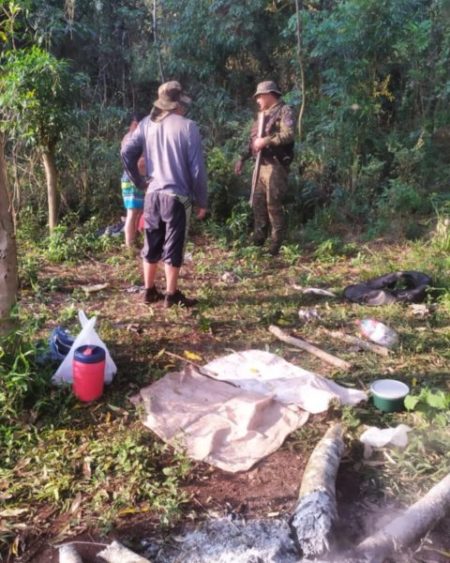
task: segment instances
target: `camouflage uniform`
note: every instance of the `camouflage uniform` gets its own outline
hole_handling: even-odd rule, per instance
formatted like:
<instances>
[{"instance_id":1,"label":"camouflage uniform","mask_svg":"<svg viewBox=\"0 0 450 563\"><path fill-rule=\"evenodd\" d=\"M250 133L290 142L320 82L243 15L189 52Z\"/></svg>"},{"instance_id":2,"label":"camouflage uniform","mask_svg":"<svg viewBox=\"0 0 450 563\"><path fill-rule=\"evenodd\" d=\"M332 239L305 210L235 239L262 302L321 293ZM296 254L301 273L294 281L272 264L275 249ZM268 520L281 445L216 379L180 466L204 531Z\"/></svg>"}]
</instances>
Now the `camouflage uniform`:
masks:
<instances>
[{"instance_id":1,"label":"camouflage uniform","mask_svg":"<svg viewBox=\"0 0 450 563\"><path fill-rule=\"evenodd\" d=\"M259 178L255 188L252 202L254 217L254 243L260 245L264 243L270 227L271 241L270 250L273 254L277 253L285 236L286 225L283 206L287 190L287 185L289 166L292 159L293 149L295 122L293 109L281 100L273 106L264 112L264 132L263 137L270 139L269 144L262 151ZM253 152L252 148L253 142L257 135L257 121L252 128L249 144L246 152L241 155L242 160L249 158Z\"/></svg>"}]
</instances>

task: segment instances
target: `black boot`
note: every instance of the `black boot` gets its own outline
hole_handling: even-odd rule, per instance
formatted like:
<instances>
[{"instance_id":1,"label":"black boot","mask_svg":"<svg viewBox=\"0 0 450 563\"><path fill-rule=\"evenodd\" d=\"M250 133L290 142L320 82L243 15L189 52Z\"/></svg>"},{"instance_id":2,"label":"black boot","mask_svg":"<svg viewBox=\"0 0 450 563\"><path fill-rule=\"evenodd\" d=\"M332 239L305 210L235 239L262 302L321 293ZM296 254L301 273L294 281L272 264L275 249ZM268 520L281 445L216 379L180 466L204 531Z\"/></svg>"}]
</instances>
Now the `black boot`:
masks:
<instances>
[{"instance_id":1,"label":"black boot","mask_svg":"<svg viewBox=\"0 0 450 563\"><path fill-rule=\"evenodd\" d=\"M280 249L281 245L281 241L272 240L272 241L270 244L268 251L272 256L275 256L279 254Z\"/></svg>"}]
</instances>

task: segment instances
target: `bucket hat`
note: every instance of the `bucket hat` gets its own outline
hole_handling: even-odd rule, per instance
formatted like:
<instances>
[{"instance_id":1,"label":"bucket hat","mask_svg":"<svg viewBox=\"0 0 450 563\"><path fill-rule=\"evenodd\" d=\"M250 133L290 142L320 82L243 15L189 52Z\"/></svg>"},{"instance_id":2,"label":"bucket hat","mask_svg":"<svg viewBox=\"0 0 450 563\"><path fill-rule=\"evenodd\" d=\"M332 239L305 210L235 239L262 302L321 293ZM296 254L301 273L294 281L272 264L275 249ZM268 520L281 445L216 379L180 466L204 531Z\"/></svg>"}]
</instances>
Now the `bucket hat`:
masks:
<instances>
[{"instance_id":1,"label":"bucket hat","mask_svg":"<svg viewBox=\"0 0 450 563\"><path fill-rule=\"evenodd\" d=\"M158 90L158 97L153 105L159 109L165 111L176 110L180 103L188 106L192 102L191 98L184 94L181 86L178 81L170 81L161 85Z\"/></svg>"},{"instance_id":2,"label":"bucket hat","mask_svg":"<svg viewBox=\"0 0 450 563\"><path fill-rule=\"evenodd\" d=\"M276 83L273 81L263 81L263 82L258 83L256 91L253 97L257 97L258 95L272 93L276 94L281 96L281 92L278 87Z\"/></svg>"}]
</instances>

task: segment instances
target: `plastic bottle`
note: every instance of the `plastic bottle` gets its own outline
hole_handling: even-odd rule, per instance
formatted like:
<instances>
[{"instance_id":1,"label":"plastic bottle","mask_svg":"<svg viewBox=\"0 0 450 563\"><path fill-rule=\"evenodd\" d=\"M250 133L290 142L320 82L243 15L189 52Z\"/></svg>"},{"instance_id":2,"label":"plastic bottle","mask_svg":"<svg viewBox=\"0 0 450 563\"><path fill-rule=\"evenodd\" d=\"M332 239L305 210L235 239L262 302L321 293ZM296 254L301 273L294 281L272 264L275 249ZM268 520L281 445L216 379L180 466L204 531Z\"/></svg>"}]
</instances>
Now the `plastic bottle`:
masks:
<instances>
[{"instance_id":1,"label":"plastic bottle","mask_svg":"<svg viewBox=\"0 0 450 563\"><path fill-rule=\"evenodd\" d=\"M377 344L390 348L398 344L399 338L397 333L393 329L374 319L366 318L358 321L358 323L361 333L367 338Z\"/></svg>"}]
</instances>

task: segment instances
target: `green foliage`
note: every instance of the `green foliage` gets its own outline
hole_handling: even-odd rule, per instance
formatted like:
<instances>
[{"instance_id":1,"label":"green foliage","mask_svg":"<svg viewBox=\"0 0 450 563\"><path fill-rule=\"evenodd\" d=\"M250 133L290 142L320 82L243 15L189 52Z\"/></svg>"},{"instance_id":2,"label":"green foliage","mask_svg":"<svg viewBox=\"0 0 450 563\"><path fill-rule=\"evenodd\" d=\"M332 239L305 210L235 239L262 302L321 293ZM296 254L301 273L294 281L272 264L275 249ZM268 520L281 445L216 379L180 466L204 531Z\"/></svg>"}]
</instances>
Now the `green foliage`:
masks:
<instances>
[{"instance_id":1,"label":"green foliage","mask_svg":"<svg viewBox=\"0 0 450 563\"><path fill-rule=\"evenodd\" d=\"M431 242L433 247L443 252L450 253L450 202L442 206L442 208L435 207L436 219L436 223Z\"/></svg>"},{"instance_id":2,"label":"green foliage","mask_svg":"<svg viewBox=\"0 0 450 563\"><path fill-rule=\"evenodd\" d=\"M319 244L314 252L314 255L317 260L327 262L332 262L337 254L338 254L341 247L341 241L335 238L330 238L325 240Z\"/></svg>"},{"instance_id":3,"label":"green foliage","mask_svg":"<svg viewBox=\"0 0 450 563\"><path fill-rule=\"evenodd\" d=\"M220 225L231 216L237 194L250 180L237 181L230 167L246 137L255 83L264 78L277 79L288 101L297 108L303 93L298 90L298 67L295 5L264 0L240 3L228 0L157 3L156 23L150 4L143 2L95 2L82 1L65 5L37 0L31 3L21 1L2 3L2 30L4 42L1 73L3 123L15 140L20 137L34 143L58 143L57 159L64 211L77 209L83 222L93 212L109 220L121 210L119 142L125 131L124 115L132 109L148 110L155 97L160 76L179 79L194 98L190 116L199 122L209 153L212 219ZM304 4L300 14L307 103L303 126L304 136L291 172L290 199L288 203L290 227L298 240L298 226L310 220L320 207L327 207L316 223L308 226L307 238L328 238L350 222L358 232L368 228L372 237L393 229L416 237L424 231L408 219L407 214L431 212L430 194L448 192L446 164L450 88L448 77L450 50L448 7L445 0L424 3L419 0L379 1L371 0L350 0L328 7L314 1ZM13 171L20 205L31 205L39 212L42 205L42 172L33 163L33 153L22 143L11 144L11 135L6 154L14 157ZM37 118L24 120L25 110ZM70 69L62 58L70 60Z\"/></svg>"},{"instance_id":4,"label":"green foliage","mask_svg":"<svg viewBox=\"0 0 450 563\"><path fill-rule=\"evenodd\" d=\"M116 107L104 107L94 104L87 110L81 110L76 113L76 120L67 130L60 144L57 156L61 179L60 184L68 210L76 210L81 221L89 221L94 213L98 220L116 222L119 214L123 212L123 203L121 195L120 179L123 172L119 154L120 150L120 140L127 131L126 112Z\"/></svg>"},{"instance_id":5,"label":"green foliage","mask_svg":"<svg viewBox=\"0 0 450 563\"><path fill-rule=\"evenodd\" d=\"M98 236L96 233L96 218L92 217L90 221L85 224L81 228L71 229L66 225L57 226L48 237L44 240L45 254L49 261L58 263L63 262L76 262L85 258L87 254L105 250L118 244L114 237L104 236Z\"/></svg>"},{"instance_id":6,"label":"green foliage","mask_svg":"<svg viewBox=\"0 0 450 563\"><path fill-rule=\"evenodd\" d=\"M448 473L450 462L450 438L447 428L428 424L415 429L408 434L409 445L404 449L395 449L390 452L396 465L395 469L392 464L388 464L384 471L386 483L390 483L389 487L393 489L393 493L396 498L403 498L406 504L411 504L411 496L420 496L430 489L430 483L436 483Z\"/></svg>"},{"instance_id":7,"label":"green foliage","mask_svg":"<svg viewBox=\"0 0 450 563\"><path fill-rule=\"evenodd\" d=\"M226 230L226 237L228 241L232 242L233 245L238 248L247 242L251 227L252 221L252 216L251 209L247 201L242 199L232 208L231 216L227 219L225 224Z\"/></svg>"},{"instance_id":8,"label":"green foliage","mask_svg":"<svg viewBox=\"0 0 450 563\"><path fill-rule=\"evenodd\" d=\"M225 221L230 216L233 207L237 200L237 180L232 167L233 163L231 161L220 148L216 147L208 152L207 163L209 186L209 208L211 217L214 221L221 222Z\"/></svg>"},{"instance_id":9,"label":"green foliage","mask_svg":"<svg viewBox=\"0 0 450 563\"><path fill-rule=\"evenodd\" d=\"M71 102L85 77L71 73L68 63L57 59L49 53L37 47L9 52L5 58L0 79L1 128L14 137L22 137L31 144L40 146L47 150L53 148L60 137L61 133L73 118L71 114Z\"/></svg>"},{"instance_id":10,"label":"green foliage","mask_svg":"<svg viewBox=\"0 0 450 563\"><path fill-rule=\"evenodd\" d=\"M386 205L392 212L408 214L416 212L421 208L422 202L421 196L413 186L392 179L389 183L389 187L384 194Z\"/></svg>"},{"instance_id":11,"label":"green foliage","mask_svg":"<svg viewBox=\"0 0 450 563\"><path fill-rule=\"evenodd\" d=\"M445 427L450 421L450 394L443 391L434 391L426 387L421 389L419 395L408 395L405 399L405 407L409 410L423 413L427 420L433 420Z\"/></svg>"},{"instance_id":12,"label":"green foliage","mask_svg":"<svg viewBox=\"0 0 450 563\"><path fill-rule=\"evenodd\" d=\"M39 369L35 363L35 348L31 343L30 334L17 329L2 339L0 347L0 378L1 382L0 397L0 426L8 423L15 422L23 418L26 413L39 408L41 396L49 391L49 378L45 370Z\"/></svg>"}]
</instances>

